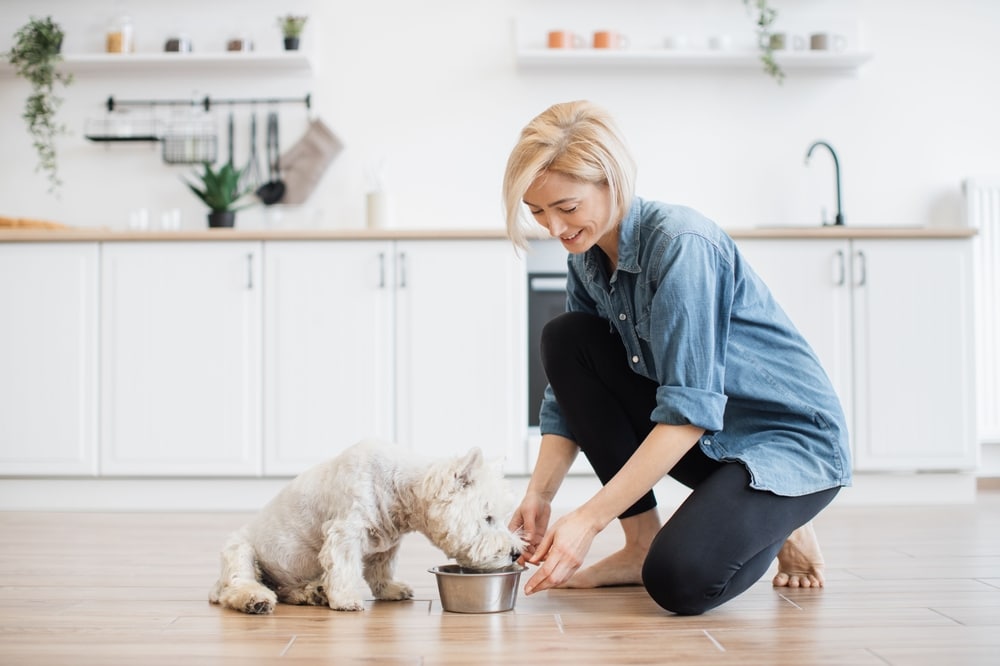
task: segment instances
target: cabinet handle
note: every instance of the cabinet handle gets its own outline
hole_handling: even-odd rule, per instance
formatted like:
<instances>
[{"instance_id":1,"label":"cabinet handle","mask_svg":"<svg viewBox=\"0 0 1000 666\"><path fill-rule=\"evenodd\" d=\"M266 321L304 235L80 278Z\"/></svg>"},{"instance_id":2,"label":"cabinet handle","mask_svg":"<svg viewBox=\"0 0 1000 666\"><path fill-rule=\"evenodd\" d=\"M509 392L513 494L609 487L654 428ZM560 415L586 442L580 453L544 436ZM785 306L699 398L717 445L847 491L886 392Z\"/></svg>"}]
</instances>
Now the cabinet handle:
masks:
<instances>
[{"instance_id":1,"label":"cabinet handle","mask_svg":"<svg viewBox=\"0 0 1000 666\"><path fill-rule=\"evenodd\" d=\"M399 252L397 261L399 274L399 288L407 288L406 263L406 252Z\"/></svg>"},{"instance_id":2,"label":"cabinet handle","mask_svg":"<svg viewBox=\"0 0 1000 666\"><path fill-rule=\"evenodd\" d=\"M858 287L864 287L867 282L867 272L866 257L863 251L858 250L856 253L857 262L859 267L858 274L858 279L856 285Z\"/></svg>"},{"instance_id":3,"label":"cabinet handle","mask_svg":"<svg viewBox=\"0 0 1000 666\"><path fill-rule=\"evenodd\" d=\"M385 263L386 257L384 252L380 252L378 255L379 261L379 278L378 289L384 289L386 286L386 265Z\"/></svg>"},{"instance_id":4,"label":"cabinet handle","mask_svg":"<svg viewBox=\"0 0 1000 666\"><path fill-rule=\"evenodd\" d=\"M246 255L247 259L247 279L246 288L249 292L249 290L253 290L254 286L253 279L253 253L249 253Z\"/></svg>"},{"instance_id":5,"label":"cabinet handle","mask_svg":"<svg viewBox=\"0 0 1000 666\"><path fill-rule=\"evenodd\" d=\"M834 285L839 287L844 285L846 281L846 270L845 253L841 250L837 250L835 254L836 259L834 263L835 272Z\"/></svg>"}]
</instances>

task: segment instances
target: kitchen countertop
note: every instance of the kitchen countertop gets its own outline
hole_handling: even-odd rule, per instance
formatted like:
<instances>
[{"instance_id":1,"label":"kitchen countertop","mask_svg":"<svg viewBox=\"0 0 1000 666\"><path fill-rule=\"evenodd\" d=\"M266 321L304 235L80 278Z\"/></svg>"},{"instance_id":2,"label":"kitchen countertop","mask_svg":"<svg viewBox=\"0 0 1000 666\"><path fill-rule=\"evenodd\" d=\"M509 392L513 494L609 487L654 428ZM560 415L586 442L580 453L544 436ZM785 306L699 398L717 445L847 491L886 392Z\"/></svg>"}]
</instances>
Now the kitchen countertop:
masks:
<instances>
[{"instance_id":1,"label":"kitchen countertop","mask_svg":"<svg viewBox=\"0 0 1000 666\"><path fill-rule=\"evenodd\" d=\"M56 229L0 229L0 242L72 242L95 241L217 241L230 240L257 241L268 240L453 240L506 239L505 229L284 229L262 230L220 229L169 231L135 231L98 228ZM968 227L910 227L820 226L808 227L775 226L766 227L726 229L730 236L736 239L942 239L968 238L977 234L976 229Z\"/></svg>"}]
</instances>

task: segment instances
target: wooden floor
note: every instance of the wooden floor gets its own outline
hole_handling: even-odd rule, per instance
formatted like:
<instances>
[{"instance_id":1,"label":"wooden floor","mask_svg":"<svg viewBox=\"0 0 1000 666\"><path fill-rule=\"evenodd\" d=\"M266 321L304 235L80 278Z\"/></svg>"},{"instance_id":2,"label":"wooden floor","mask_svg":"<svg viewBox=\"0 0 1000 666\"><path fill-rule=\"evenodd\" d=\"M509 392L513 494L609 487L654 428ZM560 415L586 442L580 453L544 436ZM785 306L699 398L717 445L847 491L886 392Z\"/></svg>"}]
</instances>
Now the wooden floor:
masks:
<instances>
[{"instance_id":1,"label":"wooden floor","mask_svg":"<svg viewBox=\"0 0 1000 666\"><path fill-rule=\"evenodd\" d=\"M416 601L371 603L364 613L338 613L323 608L280 606L273 616L246 616L207 603L207 592L217 573L218 550L227 533L241 524L247 514L0 513L0 665L58 664L95 665L294 663L363 664L654 664L824 664L925 665L1000 664L1000 492L982 492L976 505L902 508L831 506L816 523L829 565L827 587L822 590L774 590L766 578L741 597L701 617L676 617L662 611L638 588L550 592L518 598L515 611L490 615L443 614L429 567L443 563L443 556L419 536L407 537L399 573L417 590ZM595 542L594 559L614 550L621 532L613 525Z\"/></svg>"}]
</instances>

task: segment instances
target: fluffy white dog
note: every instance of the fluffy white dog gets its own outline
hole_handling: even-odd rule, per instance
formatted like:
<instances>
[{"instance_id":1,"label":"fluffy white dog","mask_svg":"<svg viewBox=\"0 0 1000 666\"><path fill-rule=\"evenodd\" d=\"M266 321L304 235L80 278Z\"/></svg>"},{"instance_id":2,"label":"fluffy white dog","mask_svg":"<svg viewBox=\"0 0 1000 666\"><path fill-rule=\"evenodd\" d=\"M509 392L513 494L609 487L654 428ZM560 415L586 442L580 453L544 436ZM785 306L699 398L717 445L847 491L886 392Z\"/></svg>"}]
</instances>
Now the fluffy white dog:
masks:
<instances>
[{"instance_id":1,"label":"fluffy white dog","mask_svg":"<svg viewBox=\"0 0 1000 666\"><path fill-rule=\"evenodd\" d=\"M419 531L461 566L480 569L502 568L518 558L524 543L506 528L504 517L511 503L501 471L486 464L479 448L455 459L430 461L419 459L388 443L365 439L331 460L311 468L294 479L246 525L231 535L222 550L222 572L209 597L211 602L251 614L270 614L278 601L292 604L327 605L334 610L363 611L363 591L365 582L377 600L401 600L413 598L411 587L393 579L398 546L404 533Z\"/></svg>"}]
</instances>

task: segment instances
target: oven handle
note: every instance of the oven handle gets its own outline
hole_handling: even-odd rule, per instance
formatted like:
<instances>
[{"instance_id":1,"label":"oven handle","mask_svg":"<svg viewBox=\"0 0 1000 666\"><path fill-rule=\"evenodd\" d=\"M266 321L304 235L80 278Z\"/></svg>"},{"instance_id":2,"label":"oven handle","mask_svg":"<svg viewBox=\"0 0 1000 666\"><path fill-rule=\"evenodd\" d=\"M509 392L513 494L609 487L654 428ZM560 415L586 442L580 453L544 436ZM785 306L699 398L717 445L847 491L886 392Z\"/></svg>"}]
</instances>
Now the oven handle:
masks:
<instances>
[{"instance_id":1,"label":"oven handle","mask_svg":"<svg viewBox=\"0 0 1000 666\"><path fill-rule=\"evenodd\" d=\"M567 288L567 277L563 276L535 276L529 278L529 290L539 292L565 292Z\"/></svg>"}]
</instances>

